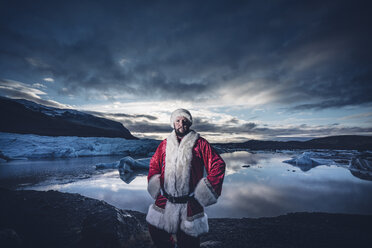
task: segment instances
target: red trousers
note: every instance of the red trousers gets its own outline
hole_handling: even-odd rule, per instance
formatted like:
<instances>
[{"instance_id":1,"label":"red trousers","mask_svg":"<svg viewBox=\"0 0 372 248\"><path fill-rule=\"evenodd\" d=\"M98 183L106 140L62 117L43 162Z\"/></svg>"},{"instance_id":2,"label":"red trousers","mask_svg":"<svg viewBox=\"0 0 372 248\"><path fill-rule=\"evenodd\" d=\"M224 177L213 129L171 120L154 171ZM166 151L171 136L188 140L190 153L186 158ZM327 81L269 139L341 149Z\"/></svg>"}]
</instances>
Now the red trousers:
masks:
<instances>
[{"instance_id":1,"label":"red trousers","mask_svg":"<svg viewBox=\"0 0 372 248\"><path fill-rule=\"evenodd\" d=\"M152 225L148 224L149 231L152 239L156 247L161 248L174 248L176 243L171 234ZM200 239L199 237L195 237L188 235L179 229L179 230L176 234L177 244L177 248L199 248L200 246Z\"/></svg>"}]
</instances>

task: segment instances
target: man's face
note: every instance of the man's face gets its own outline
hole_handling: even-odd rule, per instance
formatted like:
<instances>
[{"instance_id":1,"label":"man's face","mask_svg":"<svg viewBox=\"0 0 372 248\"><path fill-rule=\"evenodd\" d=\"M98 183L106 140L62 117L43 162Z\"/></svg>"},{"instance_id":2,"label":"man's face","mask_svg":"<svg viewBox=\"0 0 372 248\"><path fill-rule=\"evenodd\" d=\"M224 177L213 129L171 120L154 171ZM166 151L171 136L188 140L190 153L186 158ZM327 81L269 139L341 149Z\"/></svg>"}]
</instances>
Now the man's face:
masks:
<instances>
[{"instance_id":1,"label":"man's face","mask_svg":"<svg viewBox=\"0 0 372 248\"><path fill-rule=\"evenodd\" d=\"M181 137L185 135L189 132L189 127L190 129L191 124L188 120L188 119L182 116L178 116L180 117L177 117L174 123L174 128L177 135Z\"/></svg>"}]
</instances>

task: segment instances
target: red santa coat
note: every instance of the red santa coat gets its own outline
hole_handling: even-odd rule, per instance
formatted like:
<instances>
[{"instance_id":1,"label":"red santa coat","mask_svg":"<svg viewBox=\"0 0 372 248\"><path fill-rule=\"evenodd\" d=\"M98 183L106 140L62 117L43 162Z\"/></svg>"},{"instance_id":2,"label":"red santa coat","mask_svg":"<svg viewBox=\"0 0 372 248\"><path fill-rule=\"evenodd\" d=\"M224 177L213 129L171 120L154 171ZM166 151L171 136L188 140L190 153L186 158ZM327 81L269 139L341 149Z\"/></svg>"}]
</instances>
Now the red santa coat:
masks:
<instances>
[{"instance_id":1,"label":"red santa coat","mask_svg":"<svg viewBox=\"0 0 372 248\"><path fill-rule=\"evenodd\" d=\"M151 196L156 200L154 204L150 205L146 219L148 223L170 233L176 233L179 228L189 235L196 237L209 231L207 216L204 212L203 207L216 203L221 193L223 180L225 171L225 163L221 157L216 153L209 143L197 133L191 130L179 143L174 130L168 138L162 141L151 160L148 176L148 190ZM179 197L194 192L194 198L183 204L169 202L160 192L161 187L171 196Z\"/></svg>"}]
</instances>

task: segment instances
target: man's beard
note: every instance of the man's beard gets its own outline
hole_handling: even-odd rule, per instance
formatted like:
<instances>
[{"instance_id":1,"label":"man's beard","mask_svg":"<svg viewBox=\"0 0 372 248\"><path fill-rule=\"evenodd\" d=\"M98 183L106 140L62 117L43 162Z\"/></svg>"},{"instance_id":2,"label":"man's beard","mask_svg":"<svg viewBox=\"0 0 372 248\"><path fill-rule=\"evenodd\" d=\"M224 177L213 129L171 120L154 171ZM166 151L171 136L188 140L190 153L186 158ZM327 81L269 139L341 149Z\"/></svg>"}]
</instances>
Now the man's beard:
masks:
<instances>
[{"instance_id":1,"label":"man's beard","mask_svg":"<svg viewBox=\"0 0 372 248\"><path fill-rule=\"evenodd\" d=\"M186 135L189 131L189 129L185 129L185 132L179 132L179 130L175 128L174 127L175 132L178 137L182 137Z\"/></svg>"}]
</instances>

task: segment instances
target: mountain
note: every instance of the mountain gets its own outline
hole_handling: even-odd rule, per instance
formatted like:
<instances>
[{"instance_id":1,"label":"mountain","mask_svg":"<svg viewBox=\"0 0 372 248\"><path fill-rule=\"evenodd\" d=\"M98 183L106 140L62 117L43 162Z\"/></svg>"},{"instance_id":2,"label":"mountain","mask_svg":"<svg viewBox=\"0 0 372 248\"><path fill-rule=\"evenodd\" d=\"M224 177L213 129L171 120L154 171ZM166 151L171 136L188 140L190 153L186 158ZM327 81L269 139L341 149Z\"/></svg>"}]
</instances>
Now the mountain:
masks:
<instances>
[{"instance_id":1,"label":"mountain","mask_svg":"<svg viewBox=\"0 0 372 248\"><path fill-rule=\"evenodd\" d=\"M372 150L372 136L345 135L339 136L331 136L319 138L312 139L307 141L270 141L250 140L246 142L240 143L222 143L214 144L216 148L225 149L240 149L263 150L277 150L288 149L328 149L351 150Z\"/></svg>"},{"instance_id":2,"label":"mountain","mask_svg":"<svg viewBox=\"0 0 372 248\"><path fill-rule=\"evenodd\" d=\"M11 99L4 97L0 97L0 114L1 118L0 125L0 132L4 132L26 134L34 134L48 136L68 136L91 137L118 137L128 139L137 139L121 123L71 109L62 109L44 106L24 99Z\"/></svg>"}]
</instances>

